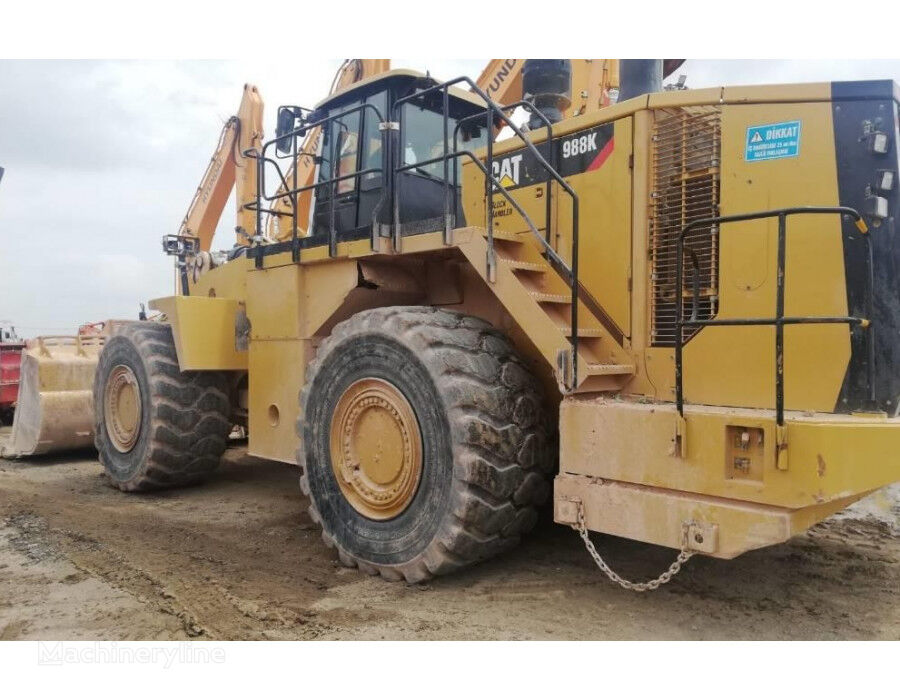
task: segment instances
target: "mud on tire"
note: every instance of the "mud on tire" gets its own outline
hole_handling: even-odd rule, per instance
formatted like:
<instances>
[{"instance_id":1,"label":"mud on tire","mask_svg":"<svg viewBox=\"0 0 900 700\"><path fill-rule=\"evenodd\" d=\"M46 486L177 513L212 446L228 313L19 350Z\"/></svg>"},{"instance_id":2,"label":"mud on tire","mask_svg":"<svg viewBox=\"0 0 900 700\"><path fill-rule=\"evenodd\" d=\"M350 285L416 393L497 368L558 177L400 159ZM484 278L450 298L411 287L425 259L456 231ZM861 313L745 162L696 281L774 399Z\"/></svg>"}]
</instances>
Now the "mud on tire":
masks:
<instances>
[{"instance_id":1,"label":"mud on tire","mask_svg":"<svg viewBox=\"0 0 900 700\"><path fill-rule=\"evenodd\" d=\"M427 307L391 307L362 312L337 325L309 367L300 402L298 461L302 468L301 487L310 500L309 513L322 526L325 543L336 548L342 563L391 580L421 581L481 561L513 547L536 522L537 508L549 495L549 473L553 466L549 416L537 381L516 354L507 338L487 323L471 316ZM330 462L329 437L332 412L342 392L355 381L367 377L381 378L394 384L411 404L420 427L423 452L423 470L416 494L405 511L389 520L369 520L354 509L342 495Z\"/></svg>"},{"instance_id":2,"label":"mud on tire","mask_svg":"<svg viewBox=\"0 0 900 700\"><path fill-rule=\"evenodd\" d=\"M209 371L180 372L170 326L149 321L120 325L107 341L100 356L93 389L95 444L108 477L115 486L124 491L144 491L202 482L218 465L230 430L227 374ZM130 370L137 384L140 398L140 420L133 446L124 452L109 435L104 405L104 390L114 368L123 366Z\"/></svg>"}]
</instances>

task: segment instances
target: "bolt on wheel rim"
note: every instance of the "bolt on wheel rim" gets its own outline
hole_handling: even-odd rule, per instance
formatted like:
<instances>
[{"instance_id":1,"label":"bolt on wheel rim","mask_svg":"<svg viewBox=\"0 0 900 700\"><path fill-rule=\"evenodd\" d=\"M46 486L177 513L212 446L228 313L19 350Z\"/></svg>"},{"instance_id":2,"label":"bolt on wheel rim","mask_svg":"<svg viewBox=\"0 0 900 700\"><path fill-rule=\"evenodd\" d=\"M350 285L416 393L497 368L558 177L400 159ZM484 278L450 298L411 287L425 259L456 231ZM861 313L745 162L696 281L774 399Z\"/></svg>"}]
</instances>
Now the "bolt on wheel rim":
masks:
<instances>
[{"instance_id":1,"label":"bolt on wheel rim","mask_svg":"<svg viewBox=\"0 0 900 700\"><path fill-rule=\"evenodd\" d=\"M140 391L136 377L132 370L124 365L117 365L112 371L107 381L104 393L104 410L106 430L114 446L119 452L126 453L134 447L140 432L142 412Z\"/></svg>"},{"instance_id":2,"label":"bolt on wheel rim","mask_svg":"<svg viewBox=\"0 0 900 700\"><path fill-rule=\"evenodd\" d=\"M375 520L386 520L400 515L412 502L421 478L423 465L421 432L414 411L405 397L393 384L381 379L367 378L353 383L343 393L337 403L330 426L330 450L333 472L343 495L354 509L365 517Z\"/></svg>"}]
</instances>

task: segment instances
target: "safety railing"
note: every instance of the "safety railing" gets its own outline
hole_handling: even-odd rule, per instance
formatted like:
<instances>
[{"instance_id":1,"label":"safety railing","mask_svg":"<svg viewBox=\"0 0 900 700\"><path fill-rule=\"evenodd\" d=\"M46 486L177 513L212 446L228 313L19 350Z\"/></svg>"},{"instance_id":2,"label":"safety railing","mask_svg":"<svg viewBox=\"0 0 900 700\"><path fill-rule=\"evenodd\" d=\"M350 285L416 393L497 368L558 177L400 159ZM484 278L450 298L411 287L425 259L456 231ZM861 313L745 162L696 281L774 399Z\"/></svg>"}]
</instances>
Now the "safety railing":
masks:
<instances>
[{"instance_id":1,"label":"safety railing","mask_svg":"<svg viewBox=\"0 0 900 700\"><path fill-rule=\"evenodd\" d=\"M866 331L867 367L867 403L873 408L875 404L874 370L873 285L873 267L872 248L866 224L856 210L848 207L795 207L736 215L699 219L689 222L681 231L676 242L676 290L675 386L677 410L680 417L684 418L683 373L683 329L713 326L775 326L775 400L776 422L779 427L784 426L784 326L789 325L816 324L843 324L859 326ZM867 263L866 318L851 316L824 317L820 316L785 316L786 225L789 215L832 214L852 217L863 236L867 251ZM683 244L686 234L695 228L777 217L778 225L775 316L771 318L698 319L699 281L699 261L696 252ZM690 319L684 320L683 295L683 263L685 250L689 253L692 263L692 306Z\"/></svg>"},{"instance_id":2,"label":"safety railing","mask_svg":"<svg viewBox=\"0 0 900 700\"><path fill-rule=\"evenodd\" d=\"M293 261L298 263L300 250L298 212L299 195L307 191L329 188L329 233L328 237L329 255L334 258L337 254L336 204L338 197L337 186L341 182L371 174L388 172L387 150L382 148L383 165L379 168L367 168L355 170L302 186L298 184L296 163L300 157L316 157L316 155L298 151L298 140L312 129L338 123L343 131L347 128L342 120L355 113L373 112L379 124L384 123L384 115L373 104L362 104L314 121L302 121L301 125L292 131L278 135L263 144L260 153L250 149L243 154L257 161L257 192L255 201L246 205L248 209L256 211L256 227L258 235L263 229L263 214L282 217L286 212L270 207L263 206L263 202L271 202L287 198L291 205L291 238L289 244ZM273 158L268 153L270 149L288 139L292 142L290 156L286 155L282 159L290 157L292 182L289 184L277 156ZM266 165L274 168L280 185L274 194L269 194L266 184ZM331 175L338 169L340 138L332 138L330 158ZM386 187L373 215L373 238L377 216L382 207L387 191ZM262 267L264 254L259 248L250 255L255 258L257 267ZM270 245L267 252L271 253L281 250Z\"/></svg>"},{"instance_id":3,"label":"safety railing","mask_svg":"<svg viewBox=\"0 0 900 700\"><path fill-rule=\"evenodd\" d=\"M378 173L389 174L372 215L372 248L376 250L379 226L378 220L386 202L393 199L392 230L393 247L398 252L402 246L399 198L392 193L398 174L442 162L445 188L443 222L445 243L451 244L453 219L451 209L459 159L467 158L484 174L488 280L495 281L496 261L492 204L495 193L503 196L521 217L542 247L544 255L561 274L571 290L571 341L573 360L572 383L577 384L579 274L579 207L578 196L527 136L503 111L524 105L548 126L548 154L552 160L552 123L530 103L521 102L503 107L491 100L481 88L465 76L410 93L391 105L389 122L373 104L362 104L314 121L301 120L300 126L265 142L259 151L251 148L242 154L257 161L257 192L255 200L245 207L256 212L256 229L258 237L263 232L263 215L285 217L286 211L277 209L272 203L286 198L291 206L291 240L285 243L273 243L249 249L248 256L254 258L257 267L263 266L263 256L291 249L293 262L298 262L300 250L298 212L298 198L303 192L331 187L329 202L329 255L337 256L337 235L335 217L338 182ZM382 168L367 168L336 174L340 138L332 138L331 177L302 187L297 181L296 165L298 158L314 156L297 150L298 139L317 127L324 128L349 116L368 110L374 114L382 134ZM493 130L495 123L502 123L513 131L547 174L548 187L545 232L543 236L529 215L493 174ZM413 163L402 163L395 154L399 146L392 138L401 124L400 111L404 104L437 93L441 94L443 122L443 154ZM485 155L482 159L471 150L458 147L458 128L454 130L452 152L450 148L449 122L450 118L449 88L463 83L483 100L486 106L484 113L473 116L485 119L487 134ZM555 181L572 202L572 250L570 264L563 260L552 244L550 186ZM278 158L270 156L270 148L291 141L290 162L293 166L290 184ZM266 182L267 167L274 168L279 186L275 193L269 194ZM454 167L453 185L450 178L450 162Z\"/></svg>"},{"instance_id":4,"label":"safety railing","mask_svg":"<svg viewBox=\"0 0 900 700\"><path fill-rule=\"evenodd\" d=\"M447 185L444 204L444 228L445 242L449 243L451 235L451 220L449 186L449 163L466 157L481 170L485 181L485 224L487 235L487 268L489 281L493 282L496 274L496 254L494 241L493 208L494 193L498 191L522 218L552 264L563 273L564 280L571 288L571 309L572 387L577 386L579 276L578 272L579 230L579 204L577 194L540 152L529 138L504 112L504 108L495 102L470 78L463 76L413 93L395 101L391 109L392 123L401 123L400 110L404 104L421 99L430 94L440 94L442 102L443 126L443 155L412 163L396 163L394 170L395 177L400 173L442 162L444 166L444 180ZM515 199L493 174L493 131L496 121L509 127L548 175L548 182L554 182L570 197L572 204L572 246L571 261L568 265L553 247L550 231L552 219L549 215L549 200L545 235L542 236L537 226ZM462 83L485 102L486 108L483 114L487 136L484 161L467 149L459 149L454 135L454 150L450 151L449 120L449 89ZM400 248L401 235L398 198L394 196L394 244L396 249ZM529 103L529 108L539 112Z\"/></svg>"}]
</instances>

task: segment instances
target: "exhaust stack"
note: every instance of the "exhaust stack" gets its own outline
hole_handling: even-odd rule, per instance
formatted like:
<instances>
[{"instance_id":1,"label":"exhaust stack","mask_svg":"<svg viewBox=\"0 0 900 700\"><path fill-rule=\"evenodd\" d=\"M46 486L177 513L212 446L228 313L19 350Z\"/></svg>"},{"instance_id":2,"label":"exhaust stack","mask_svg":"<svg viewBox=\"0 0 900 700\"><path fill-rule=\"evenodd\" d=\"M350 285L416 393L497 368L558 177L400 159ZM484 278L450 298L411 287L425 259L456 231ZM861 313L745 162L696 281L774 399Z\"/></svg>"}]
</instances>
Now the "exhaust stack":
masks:
<instances>
[{"instance_id":1,"label":"exhaust stack","mask_svg":"<svg viewBox=\"0 0 900 700\"><path fill-rule=\"evenodd\" d=\"M622 102L633 97L649 93L662 91L663 69L663 59L622 59L619 63L619 80L620 84L618 101Z\"/></svg>"}]
</instances>

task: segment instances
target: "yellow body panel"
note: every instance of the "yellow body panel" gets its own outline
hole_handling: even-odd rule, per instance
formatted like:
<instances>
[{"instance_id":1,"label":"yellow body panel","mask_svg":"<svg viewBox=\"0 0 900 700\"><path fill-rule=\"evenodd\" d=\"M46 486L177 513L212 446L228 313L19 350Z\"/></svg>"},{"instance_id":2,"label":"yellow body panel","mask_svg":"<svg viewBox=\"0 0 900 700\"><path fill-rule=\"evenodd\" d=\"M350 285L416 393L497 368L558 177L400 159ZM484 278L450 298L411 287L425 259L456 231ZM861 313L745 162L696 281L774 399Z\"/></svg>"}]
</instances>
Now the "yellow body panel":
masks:
<instances>
[{"instance_id":1,"label":"yellow body panel","mask_svg":"<svg viewBox=\"0 0 900 700\"><path fill-rule=\"evenodd\" d=\"M306 367L313 354L313 340L321 327L341 304L346 296L357 285L357 264L347 260L336 261L308 266L288 265L265 269L253 269L247 276L247 314L251 324L249 360L249 452L254 455L295 464L297 446L296 425L299 407L299 393L304 380Z\"/></svg>"},{"instance_id":2,"label":"yellow body panel","mask_svg":"<svg viewBox=\"0 0 900 700\"><path fill-rule=\"evenodd\" d=\"M208 271L197 279L190 287L191 297L206 297L227 298L242 301L246 300L247 294L246 288L247 273L253 266L253 262L245 257L242 257Z\"/></svg>"},{"instance_id":3,"label":"yellow body panel","mask_svg":"<svg viewBox=\"0 0 900 700\"><path fill-rule=\"evenodd\" d=\"M168 321L172 328L179 364L182 370L246 370L248 352L236 349L236 325L243 306L237 299L217 298L194 296L175 296L151 300L150 308L165 313Z\"/></svg>"},{"instance_id":4,"label":"yellow body panel","mask_svg":"<svg viewBox=\"0 0 900 700\"><path fill-rule=\"evenodd\" d=\"M602 168L570 177L568 181L579 195L580 278L584 286L626 336L631 335L631 301L629 291L631 272L632 227L630 194L632 188L630 162L632 155L632 118L623 118L614 122L614 148ZM564 195L558 197L557 229L565 239L563 246L565 260L571 260L572 209L570 199Z\"/></svg>"},{"instance_id":5,"label":"yellow body panel","mask_svg":"<svg viewBox=\"0 0 900 700\"><path fill-rule=\"evenodd\" d=\"M832 93L832 84L827 82L777 85L729 86L721 88L722 99L726 104L743 103L757 103L802 102L807 101L826 102L830 101Z\"/></svg>"},{"instance_id":6,"label":"yellow body panel","mask_svg":"<svg viewBox=\"0 0 900 700\"><path fill-rule=\"evenodd\" d=\"M821 206L835 206L839 203L830 103L780 104L776 105L726 105L722 111L722 215L792 206L797 202L798 185L803 187L804 198ZM774 328L705 328L685 346L685 400L696 403L754 407L774 407ZM847 308L840 216L796 216L787 221L786 314L790 316L846 316ZM720 318L773 317L775 309L777 220L725 224L720 230ZM850 356L849 331L846 325L812 325L788 328L785 333L786 407L801 410L833 411ZM749 163L742 157L747 126L797 119L803 122L802 145L799 157Z\"/></svg>"},{"instance_id":7,"label":"yellow body panel","mask_svg":"<svg viewBox=\"0 0 900 700\"><path fill-rule=\"evenodd\" d=\"M288 463L295 464L298 439L296 434L299 400L299 389L302 385L306 366L311 358L308 343L297 339L251 341L251 365L249 387L248 426L248 452L252 455Z\"/></svg>"},{"instance_id":8,"label":"yellow body panel","mask_svg":"<svg viewBox=\"0 0 900 700\"><path fill-rule=\"evenodd\" d=\"M715 104L720 101L723 89L716 87L684 91L670 91L651 94L648 99L648 106L652 109L657 108Z\"/></svg>"}]
</instances>

